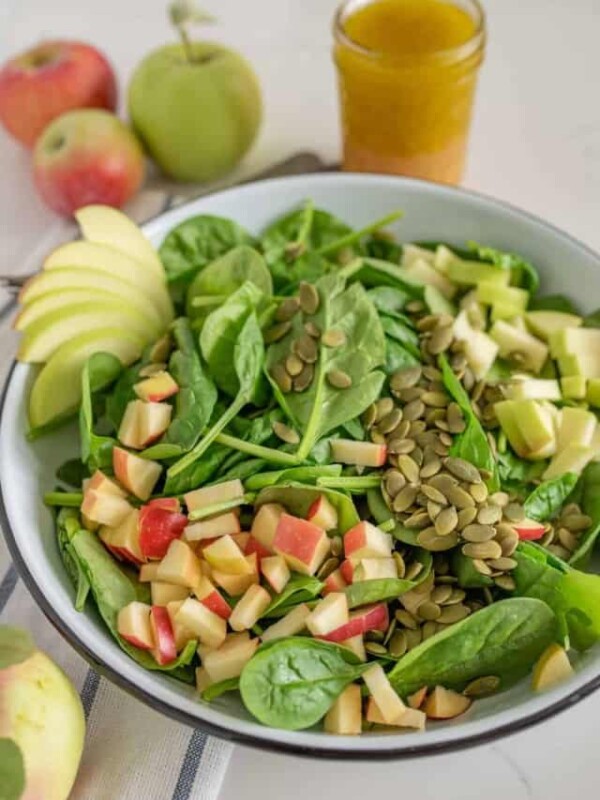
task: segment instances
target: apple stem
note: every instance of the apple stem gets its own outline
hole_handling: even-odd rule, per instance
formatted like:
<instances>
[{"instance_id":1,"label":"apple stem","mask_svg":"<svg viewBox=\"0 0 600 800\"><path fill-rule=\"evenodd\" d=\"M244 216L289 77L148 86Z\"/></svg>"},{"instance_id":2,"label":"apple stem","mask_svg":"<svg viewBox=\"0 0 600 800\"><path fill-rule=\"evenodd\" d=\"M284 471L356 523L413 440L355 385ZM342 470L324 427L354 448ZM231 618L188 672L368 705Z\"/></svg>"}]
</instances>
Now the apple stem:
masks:
<instances>
[{"instance_id":1,"label":"apple stem","mask_svg":"<svg viewBox=\"0 0 600 800\"><path fill-rule=\"evenodd\" d=\"M193 46L188 30L188 25L194 23L207 23L214 22L215 18L211 15L203 11L196 5L195 0L173 0L169 6L169 13L171 22L176 29L181 39L183 47L187 60L191 63L195 62Z\"/></svg>"}]
</instances>

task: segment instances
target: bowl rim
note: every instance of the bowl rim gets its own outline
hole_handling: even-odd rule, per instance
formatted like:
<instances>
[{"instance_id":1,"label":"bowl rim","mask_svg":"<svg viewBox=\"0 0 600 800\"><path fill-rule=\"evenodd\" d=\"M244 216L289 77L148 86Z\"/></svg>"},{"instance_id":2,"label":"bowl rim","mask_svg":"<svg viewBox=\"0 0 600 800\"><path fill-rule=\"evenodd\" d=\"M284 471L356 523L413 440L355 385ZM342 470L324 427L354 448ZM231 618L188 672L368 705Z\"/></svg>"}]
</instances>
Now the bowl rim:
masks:
<instances>
[{"instance_id":1,"label":"bowl rim","mask_svg":"<svg viewBox=\"0 0 600 800\"><path fill-rule=\"evenodd\" d=\"M275 734L270 739L242 732L196 717L142 689L97 655L60 616L54 609L33 577L21 552L6 509L3 486L0 480L0 524L8 550L17 572L38 606L52 625L86 662L102 676L151 708L179 722L224 740L261 750L308 758L331 760L388 761L445 754L489 743L525 730L570 708L600 688L600 672L593 678L563 697L532 713L481 733L458 736L443 742L434 742L380 749L355 750L287 743L277 739ZM436 194L463 195L505 211L510 211L558 235L588 255L600 261L600 255L590 247L565 231L535 215L509 203L469 189L433 184L423 180L357 173L322 173L282 177L251 182L216 192L212 196L220 196L258 185L301 182L307 178L326 182L359 179L374 183L389 182L428 189ZM200 201L206 201L210 196L205 195L186 202L168 211L160 212L147 220L141 227L149 235L159 219L177 214ZM0 393L0 424L3 418L9 388L18 362L13 360Z\"/></svg>"}]
</instances>

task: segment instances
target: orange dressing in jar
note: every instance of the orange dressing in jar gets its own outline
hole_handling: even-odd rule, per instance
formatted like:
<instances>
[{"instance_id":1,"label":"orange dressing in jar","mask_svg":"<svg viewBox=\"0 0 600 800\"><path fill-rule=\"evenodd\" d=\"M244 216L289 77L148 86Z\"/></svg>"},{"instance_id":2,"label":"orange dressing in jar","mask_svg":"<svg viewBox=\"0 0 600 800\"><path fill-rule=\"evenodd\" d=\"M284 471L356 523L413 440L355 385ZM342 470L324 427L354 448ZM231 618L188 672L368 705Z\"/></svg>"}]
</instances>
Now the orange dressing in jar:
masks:
<instances>
[{"instance_id":1,"label":"orange dressing in jar","mask_svg":"<svg viewBox=\"0 0 600 800\"><path fill-rule=\"evenodd\" d=\"M339 77L345 169L353 171L395 173L447 183L459 183L463 175L472 109L478 70L482 60L485 40L483 13L476 0L369 0L348 0L336 15L334 55Z\"/></svg>"}]
</instances>

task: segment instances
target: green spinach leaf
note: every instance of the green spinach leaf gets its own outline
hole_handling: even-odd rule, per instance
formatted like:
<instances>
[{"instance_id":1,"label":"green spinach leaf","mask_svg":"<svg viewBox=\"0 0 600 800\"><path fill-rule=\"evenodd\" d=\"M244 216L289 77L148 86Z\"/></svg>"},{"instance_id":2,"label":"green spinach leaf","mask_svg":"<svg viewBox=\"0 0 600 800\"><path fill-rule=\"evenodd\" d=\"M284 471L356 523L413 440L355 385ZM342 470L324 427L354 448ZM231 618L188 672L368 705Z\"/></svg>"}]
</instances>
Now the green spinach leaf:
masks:
<instances>
[{"instance_id":1,"label":"green spinach leaf","mask_svg":"<svg viewBox=\"0 0 600 800\"><path fill-rule=\"evenodd\" d=\"M420 549L415 556L422 563L424 567L415 580L397 579L375 579L355 582L344 589L350 609L374 603L391 601L421 584L430 575L433 562L431 553Z\"/></svg>"},{"instance_id":2,"label":"green spinach leaf","mask_svg":"<svg viewBox=\"0 0 600 800\"><path fill-rule=\"evenodd\" d=\"M76 593L74 604L77 611L83 611L90 589L89 580L71 544L72 539L81 528L79 517L79 504L76 508L63 508L59 511L56 519L57 541L60 556L66 571L74 586Z\"/></svg>"},{"instance_id":3,"label":"green spinach leaf","mask_svg":"<svg viewBox=\"0 0 600 800\"><path fill-rule=\"evenodd\" d=\"M419 532L417 529L407 528L397 521L395 517L386 504L380 489L369 489L366 493L368 507L372 517L378 525L388 525L393 523L393 527L390 532L394 538L402 542L413 546L417 546L417 536Z\"/></svg>"},{"instance_id":4,"label":"green spinach leaf","mask_svg":"<svg viewBox=\"0 0 600 800\"><path fill-rule=\"evenodd\" d=\"M583 322L583 327L588 328L596 328L600 327L600 309L597 310L585 316Z\"/></svg>"},{"instance_id":5,"label":"green spinach leaf","mask_svg":"<svg viewBox=\"0 0 600 800\"><path fill-rule=\"evenodd\" d=\"M562 295L549 295L540 297L538 296L531 298L527 308L531 311L544 310L558 311L578 315L579 311L570 299Z\"/></svg>"},{"instance_id":6,"label":"green spinach leaf","mask_svg":"<svg viewBox=\"0 0 600 800\"><path fill-rule=\"evenodd\" d=\"M104 469L112 466L112 450L117 442L111 437L97 435L94 431L94 424L92 402L92 393L99 388L105 387L114 381L120 374L122 370L121 362L114 355L107 353L96 353L89 358L82 371L82 397L79 415L79 425L81 444L81 456L82 460L92 472L98 469Z\"/></svg>"},{"instance_id":7,"label":"green spinach leaf","mask_svg":"<svg viewBox=\"0 0 600 800\"><path fill-rule=\"evenodd\" d=\"M318 597L325 584L313 576L307 576L299 574L293 574L288 582L282 592L275 596L270 604L261 616L261 620L275 617L284 616L293 608L302 603L310 601Z\"/></svg>"},{"instance_id":8,"label":"green spinach leaf","mask_svg":"<svg viewBox=\"0 0 600 800\"><path fill-rule=\"evenodd\" d=\"M548 520L554 517L574 488L578 480L578 475L574 473L566 473L558 478L543 482L528 496L524 504L525 515L532 519L540 521Z\"/></svg>"},{"instance_id":9,"label":"green spinach leaf","mask_svg":"<svg viewBox=\"0 0 600 800\"><path fill-rule=\"evenodd\" d=\"M479 588L495 585L493 579L479 572L473 565L473 559L466 556L462 553L460 549L455 549L451 555L452 573L456 576L459 586L464 589Z\"/></svg>"},{"instance_id":10,"label":"green spinach leaf","mask_svg":"<svg viewBox=\"0 0 600 800\"><path fill-rule=\"evenodd\" d=\"M340 476L342 472L342 466L338 464L331 464L329 465L303 466L274 471L262 472L255 473L245 481L245 488L249 491L259 491L267 487L283 483L295 482L305 484L312 484L316 483L317 479L324 476L335 477Z\"/></svg>"},{"instance_id":11,"label":"green spinach leaf","mask_svg":"<svg viewBox=\"0 0 600 800\"><path fill-rule=\"evenodd\" d=\"M26 776L25 763L22 752L18 744L12 738L2 737L0 740L0 782L1 800L18 800L23 797L26 786Z\"/></svg>"},{"instance_id":12,"label":"green spinach leaf","mask_svg":"<svg viewBox=\"0 0 600 800\"><path fill-rule=\"evenodd\" d=\"M86 464L79 458L69 459L61 464L56 473L57 479L62 482L73 488L80 489L84 480L90 476L90 471Z\"/></svg>"},{"instance_id":13,"label":"green spinach leaf","mask_svg":"<svg viewBox=\"0 0 600 800\"><path fill-rule=\"evenodd\" d=\"M475 253L476 257L485 262L491 263L501 269L511 271L511 280L514 284L522 286L526 289L533 295L537 292L540 283L538 272L532 264L517 254L506 252L490 247L481 246L475 242L469 242L470 249Z\"/></svg>"},{"instance_id":14,"label":"green spinach leaf","mask_svg":"<svg viewBox=\"0 0 600 800\"><path fill-rule=\"evenodd\" d=\"M585 566L594 548L600 534L600 462L591 462L584 470L580 479L581 489L580 505L583 512L593 520L589 529L583 533L579 540L577 548L569 560L570 565L581 567Z\"/></svg>"},{"instance_id":15,"label":"green spinach leaf","mask_svg":"<svg viewBox=\"0 0 600 800\"><path fill-rule=\"evenodd\" d=\"M239 690L239 676L221 681L210 686L202 692L201 696L204 701L211 702L226 693Z\"/></svg>"}]
</instances>

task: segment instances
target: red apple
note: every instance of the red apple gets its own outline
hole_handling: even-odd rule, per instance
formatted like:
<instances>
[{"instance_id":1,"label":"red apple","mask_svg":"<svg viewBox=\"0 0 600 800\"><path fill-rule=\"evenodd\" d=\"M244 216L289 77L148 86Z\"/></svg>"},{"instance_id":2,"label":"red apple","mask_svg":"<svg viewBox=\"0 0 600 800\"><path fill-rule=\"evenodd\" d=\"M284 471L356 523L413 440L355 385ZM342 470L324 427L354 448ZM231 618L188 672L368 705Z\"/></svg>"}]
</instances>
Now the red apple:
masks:
<instances>
[{"instance_id":1,"label":"red apple","mask_svg":"<svg viewBox=\"0 0 600 800\"><path fill-rule=\"evenodd\" d=\"M179 513L181 510L181 505L177 497L166 497L164 498L157 498L148 501L147 505L155 508L159 508L168 511Z\"/></svg>"},{"instance_id":2,"label":"red apple","mask_svg":"<svg viewBox=\"0 0 600 800\"><path fill-rule=\"evenodd\" d=\"M348 584L342 575L341 568L338 568L328 575L324 582L324 587L322 591L323 596L325 596L332 592L341 592Z\"/></svg>"},{"instance_id":3,"label":"red apple","mask_svg":"<svg viewBox=\"0 0 600 800\"><path fill-rule=\"evenodd\" d=\"M244 550L245 555L249 555L253 553L256 553L260 563L264 559L272 556L272 551L268 549L252 535L250 534Z\"/></svg>"},{"instance_id":4,"label":"red apple","mask_svg":"<svg viewBox=\"0 0 600 800\"><path fill-rule=\"evenodd\" d=\"M163 435L169 426L172 413L172 408L168 403L145 402L140 403L138 422L139 444L140 448L145 448Z\"/></svg>"},{"instance_id":5,"label":"red apple","mask_svg":"<svg viewBox=\"0 0 600 800\"><path fill-rule=\"evenodd\" d=\"M309 575L313 575L326 557L330 548L329 540L325 531L308 521L283 513L280 517L273 542L273 548L275 553L284 557L291 569Z\"/></svg>"},{"instance_id":6,"label":"red apple","mask_svg":"<svg viewBox=\"0 0 600 800\"><path fill-rule=\"evenodd\" d=\"M206 654L202 660L203 666L212 682L214 683L236 677L240 675L245 665L253 655L259 643L259 638L252 639L232 633L221 647Z\"/></svg>"},{"instance_id":7,"label":"red apple","mask_svg":"<svg viewBox=\"0 0 600 800\"><path fill-rule=\"evenodd\" d=\"M205 559L213 569L232 575L249 575L253 571L242 551L230 535L224 535L203 549L203 555Z\"/></svg>"},{"instance_id":8,"label":"red apple","mask_svg":"<svg viewBox=\"0 0 600 800\"><path fill-rule=\"evenodd\" d=\"M356 568L359 563L359 559L347 558L340 565L339 570L344 581L348 584L353 583L354 577L354 573Z\"/></svg>"},{"instance_id":9,"label":"red apple","mask_svg":"<svg viewBox=\"0 0 600 800\"><path fill-rule=\"evenodd\" d=\"M359 442L354 440L338 439L332 439L331 444L332 455L334 461L340 463L360 466L375 467L384 466L387 456L387 450L386 445L367 442Z\"/></svg>"},{"instance_id":10,"label":"red apple","mask_svg":"<svg viewBox=\"0 0 600 800\"><path fill-rule=\"evenodd\" d=\"M141 458L119 447L114 446L112 455L114 474L121 484L132 494L142 500L146 500L151 494L162 471L162 466L157 462Z\"/></svg>"},{"instance_id":11,"label":"red apple","mask_svg":"<svg viewBox=\"0 0 600 800\"><path fill-rule=\"evenodd\" d=\"M102 492L93 489L89 489L84 492L84 497L81 510L90 521L113 527L119 525L132 510L132 506L122 497L115 494Z\"/></svg>"},{"instance_id":12,"label":"red apple","mask_svg":"<svg viewBox=\"0 0 600 800\"><path fill-rule=\"evenodd\" d=\"M186 541L193 542L239 533L241 529L237 511L230 511L219 515L189 524L184 531L183 537Z\"/></svg>"},{"instance_id":13,"label":"red apple","mask_svg":"<svg viewBox=\"0 0 600 800\"><path fill-rule=\"evenodd\" d=\"M154 657L158 664L162 666L170 663L176 659L177 653L175 638L168 611L165 607L157 606L152 606L150 612L150 624L155 645L153 652Z\"/></svg>"},{"instance_id":14,"label":"red apple","mask_svg":"<svg viewBox=\"0 0 600 800\"><path fill-rule=\"evenodd\" d=\"M355 526L344 535L344 549L346 557L352 556L357 559L368 558L387 558L391 557L392 551L392 537L370 523L363 521Z\"/></svg>"},{"instance_id":15,"label":"red apple","mask_svg":"<svg viewBox=\"0 0 600 800\"><path fill-rule=\"evenodd\" d=\"M9 133L31 149L40 134L52 120L70 110L81 108L99 108L115 110L117 102L117 92L115 75L107 59L95 48L85 43L72 41L46 41L13 58L5 64L0 73L0 121Z\"/></svg>"},{"instance_id":16,"label":"red apple","mask_svg":"<svg viewBox=\"0 0 600 800\"><path fill-rule=\"evenodd\" d=\"M137 396L142 400L152 402L159 402L172 396L179 391L179 386L168 372L164 371L160 371L155 374L135 384L134 389Z\"/></svg>"},{"instance_id":17,"label":"red apple","mask_svg":"<svg viewBox=\"0 0 600 800\"><path fill-rule=\"evenodd\" d=\"M237 597L243 594L251 585L259 583L259 577L256 553L245 557L248 572L245 574L235 574L223 571L213 568L211 577L217 585L223 589L232 597Z\"/></svg>"},{"instance_id":18,"label":"red apple","mask_svg":"<svg viewBox=\"0 0 600 800\"><path fill-rule=\"evenodd\" d=\"M517 523L511 523L521 540L537 540L543 537L545 532L544 524L528 518L526 518Z\"/></svg>"},{"instance_id":19,"label":"red apple","mask_svg":"<svg viewBox=\"0 0 600 800\"><path fill-rule=\"evenodd\" d=\"M143 152L139 143L127 126L115 116L107 111L92 109L84 109L68 112L54 120L44 131L36 143L34 151L34 179L39 192L49 207L62 216L72 216L77 209L92 204L100 204L121 207L137 192L143 181L145 173L145 164Z\"/></svg>"},{"instance_id":20,"label":"red apple","mask_svg":"<svg viewBox=\"0 0 600 800\"><path fill-rule=\"evenodd\" d=\"M287 584L291 577L290 571L285 559L281 556L268 556L260 560L260 570L276 594L280 594Z\"/></svg>"},{"instance_id":21,"label":"red apple","mask_svg":"<svg viewBox=\"0 0 600 800\"><path fill-rule=\"evenodd\" d=\"M198 585L192 590L199 601L207 608L214 613L226 620L231 616L232 609L220 593L207 577L202 576Z\"/></svg>"},{"instance_id":22,"label":"red apple","mask_svg":"<svg viewBox=\"0 0 600 800\"><path fill-rule=\"evenodd\" d=\"M398 572L396 562L392 557L381 558L362 558L354 573L354 580L357 582L368 580L383 579L394 579L398 578Z\"/></svg>"},{"instance_id":23,"label":"red apple","mask_svg":"<svg viewBox=\"0 0 600 800\"><path fill-rule=\"evenodd\" d=\"M192 589L198 584L202 575L199 560L189 546L178 539L172 541L165 556L161 562L157 571L157 581L174 584Z\"/></svg>"},{"instance_id":24,"label":"red apple","mask_svg":"<svg viewBox=\"0 0 600 800\"><path fill-rule=\"evenodd\" d=\"M319 602L306 621L306 626L314 637L322 637L339 630L348 624L349 618L348 605L346 595L342 592L332 592Z\"/></svg>"},{"instance_id":25,"label":"red apple","mask_svg":"<svg viewBox=\"0 0 600 800\"><path fill-rule=\"evenodd\" d=\"M246 591L234 608L228 623L234 631L238 631L250 630L258 621L271 602L271 596L265 588L257 584L252 584Z\"/></svg>"},{"instance_id":26,"label":"red apple","mask_svg":"<svg viewBox=\"0 0 600 800\"><path fill-rule=\"evenodd\" d=\"M211 611L199 601L188 597L174 616L175 621L196 635L201 643L213 648L221 647L227 636L227 622L220 616Z\"/></svg>"},{"instance_id":27,"label":"red apple","mask_svg":"<svg viewBox=\"0 0 600 800\"><path fill-rule=\"evenodd\" d=\"M244 488L242 482L238 479L233 479L216 485L205 487L188 492L184 496L184 500L187 506L189 512L198 510L222 503L243 498L244 492Z\"/></svg>"},{"instance_id":28,"label":"red apple","mask_svg":"<svg viewBox=\"0 0 600 800\"><path fill-rule=\"evenodd\" d=\"M117 553L126 560L135 565L142 565L146 559L140 547L139 522L139 513L138 509L131 509L122 521L115 526L110 527L106 526L102 527L99 532L99 537L110 550Z\"/></svg>"},{"instance_id":29,"label":"red apple","mask_svg":"<svg viewBox=\"0 0 600 800\"><path fill-rule=\"evenodd\" d=\"M348 622L324 635L319 637L334 642L340 642L371 630L379 630L386 631L389 624L389 615L386 603L373 604L375 605L366 606L350 613Z\"/></svg>"},{"instance_id":30,"label":"red apple","mask_svg":"<svg viewBox=\"0 0 600 800\"><path fill-rule=\"evenodd\" d=\"M152 581L150 585L151 597L152 604L158 606L168 606L169 603L181 601L185 600L189 595L189 587L179 586L179 585L158 581Z\"/></svg>"},{"instance_id":31,"label":"red apple","mask_svg":"<svg viewBox=\"0 0 600 800\"><path fill-rule=\"evenodd\" d=\"M259 509L254 518L251 530L251 536L257 541L271 554L273 553L273 544L279 520L285 509L281 505L273 503L262 505Z\"/></svg>"},{"instance_id":32,"label":"red apple","mask_svg":"<svg viewBox=\"0 0 600 800\"><path fill-rule=\"evenodd\" d=\"M324 530L328 531L337 528L338 522L338 512L328 498L324 495L320 495L311 505L308 512L307 519Z\"/></svg>"},{"instance_id":33,"label":"red apple","mask_svg":"<svg viewBox=\"0 0 600 800\"><path fill-rule=\"evenodd\" d=\"M139 523L140 529L140 548L146 558L160 559L164 557L172 541L180 538L187 523L187 517L177 512L167 510L161 506L150 503L141 507Z\"/></svg>"},{"instance_id":34,"label":"red apple","mask_svg":"<svg viewBox=\"0 0 600 800\"><path fill-rule=\"evenodd\" d=\"M152 649L154 645L154 641L150 624L150 606L144 603L135 601L130 603L119 611L117 619L117 629L120 636L134 646L146 650Z\"/></svg>"},{"instance_id":35,"label":"red apple","mask_svg":"<svg viewBox=\"0 0 600 800\"><path fill-rule=\"evenodd\" d=\"M96 492L112 494L121 497L126 497L126 492L108 477L100 470L96 470L92 476L83 483L84 492L91 490L95 490Z\"/></svg>"}]
</instances>

